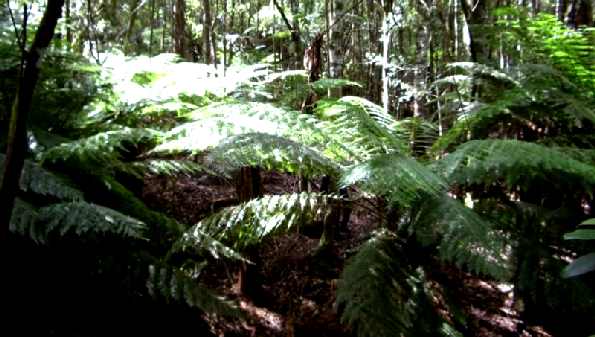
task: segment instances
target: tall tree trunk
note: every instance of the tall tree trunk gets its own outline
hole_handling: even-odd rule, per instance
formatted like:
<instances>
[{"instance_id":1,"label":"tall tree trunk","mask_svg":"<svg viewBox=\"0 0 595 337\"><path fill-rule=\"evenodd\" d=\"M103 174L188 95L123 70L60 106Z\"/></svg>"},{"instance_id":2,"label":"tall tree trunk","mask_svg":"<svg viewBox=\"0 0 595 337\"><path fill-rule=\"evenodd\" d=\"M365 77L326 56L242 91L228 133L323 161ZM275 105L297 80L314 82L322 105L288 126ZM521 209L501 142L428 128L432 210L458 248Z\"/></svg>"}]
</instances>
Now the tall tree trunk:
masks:
<instances>
[{"instance_id":1,"label":"tall tree trunk","mask_svg":"<svg viewBox=\"0 0 595 337\"><path fill-rule=\"evenodd\" d=\"M388 113L389 101L389 75L388 77L389 59L390 35L389 28L389 16L392 10L393 0L382 0L383 8L382 33L382 49L383 53L382 62L382 81L383 85L382 92L382 99L383 109L385 113Z\"/></svg>"},{"instance_id":2,"label":"tall tree trunk","mask_svg":"<svg viewBox=\"0 0 595 337\"><path fill-rule=\"evenodd\" d=\"M203 22L203 43L205 62L206 64L210 64L214 62L214 56L212 52L211 35L211 19L210 0L203 0L204 21Z\"/></svg>"},{"instance_id":3,"label":"tall tree trunk","mask_svg":"<svg viewBox=\"0 0 595 337\"><path fill-rule=\"evenodd\" d=\"M330 33L330 40L328 40L329 73L330 78L341 78L343 73L344 52L343 43L343 23L345 8L345 0L332 0L329 17L329 22L331 26ZM342 92L341 87L330 90L329 95L335 97L342 97Z\"/></svg>"},{"instance_id":4,"label":"tall tree trunk","mask_svg":"<svg viewBox=\"0 0 595 337\"><path fill-rule=\"evenodd\" d=\"M477 2L468 2L468 0L461 0L462 8L468 25L471 60L478 63L487 64L489 63L490 53L484 26L488 23L488 7L487 0L477 0Z\"/></svg>"},{"instance_id":5,"label":"tall tree trunk","mask_svg":"<svg viewBox=\"0 0 595 337\"><path fill-rule=\"evenodd\" d=\"M4 170L0 190L0 246L6 246L10 220L14 206L15 199L19 190L19 183L27 150L26 124L31 105L34 90L39 77L41 56L50 43L58 20L61 16L64 0L48 0L45 11L30 49L26 54L18 81L17 93L12 109L8 138Z\"/></svg>"},{"instance_id":6,"label":"tall tree trunk","mask_svg":"<svg viewBox=\"0 0 595 337\"><path fill-rule=\"evenodd\" d=\"M137 17L138 9L136 8L140 5L140 0L134 0L131 4L131 10L127 31L126 29L125 42L125 48L126 53L130 53L135 50L134 45L132 38L134 27Z\"/></svg>"},{"instance_id":7,"label":"tall tree trunk","mask_svg":"<svg viewBox=\"0 0 595 337\"><path fill-rule=\"evenodd\" d=\"M70 52L73 41L72 30L71 26L72 22L71 23L70 4L70 0L66 0L65 5L66 9L65 13L66 33L67 48Z\"/></svg>"},{"instance_id":8,"label":"tall tree trunk","mask_svg":"<svg viewBox=\"0 0 595 337\"><path fill-rule=\"evenodd\" d=\"M185 1L183 0L176 0L175 7L174 18L175 16L174 27L174 51L183 58L188 61L192 61L192 56L188 47L186 36Z\"/></svg>"},{"instance_id":9,"label":"tall tree trunk","mask_svg":"<svg viewBox=\"0 0 595 337\"><path fill-rule=\"evenodd\" d=\"M152 56L153 52L153 40L154 36L155 18L155 4L156 0L151 0L151 8L150 27L150 31L149 48L148 52L150 57Z\"/></svg>"}]
</instances>

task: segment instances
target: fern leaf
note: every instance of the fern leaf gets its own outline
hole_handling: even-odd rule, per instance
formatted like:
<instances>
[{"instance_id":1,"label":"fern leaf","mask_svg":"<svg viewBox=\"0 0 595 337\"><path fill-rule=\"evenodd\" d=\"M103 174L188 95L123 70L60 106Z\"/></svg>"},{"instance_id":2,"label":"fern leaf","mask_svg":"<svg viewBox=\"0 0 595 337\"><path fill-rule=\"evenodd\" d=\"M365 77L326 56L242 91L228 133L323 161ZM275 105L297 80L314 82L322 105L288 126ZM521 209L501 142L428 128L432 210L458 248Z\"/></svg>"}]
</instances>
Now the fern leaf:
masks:
<instances>
[{"instance_id":1,"label":"fern leaf","mask_svg":"<svg viewBox=\"0 0 595 337\"><path fill-rule=\"evenodd\" d=\"M214 314L229 317L238 317L241 313L235 304L215 294L209 289L199 283L196 279L196 274L200 274L203 264L193 270L194 277L183 269L171 267L166 265L151 265L149 268L149 277L147 281L147 288L150 295L157 298L163 298L169 302L184 303L190 307L198 308L208 314Z\"/></svg>"},{"instance_id":2,"label":"fern leaf","mask_svg":"<svg viewBox=\"0 0 595 337\"><path fill-rule=\"evenodd\" d=\"M318 109L317 113L323 115L328 115L330 110L334 110L331 114L337 115L326 128L327 132L333 134L340 144L346 147L353 156L352 161L359 162L367 160L377 155L389 153L396 151L406 152L408 148L404 142L395 135L394 130L394 125L396 121L393 117L385 113L382 108L375 104L362 98L350 96L346 96L337 101L333 104L327 104Z\"/></svg>"},{"instance_id":3,"label":"fern leaf","mask_svg":"<svg viewBox=\"0 0 595 337\"><path fill-rule=\"evenodd\" d=\"M576 160L566 154L539 144L515 140L477 140L465 143L439 161L436 168L453 184L477 184L488 185L501 179L505 181L509 186L527 186L534 182L546 182L555 188L560 186L560 190L567 190L570 183L590 192L595 184L595 167Z\"/></svg>"},{"instance_id":4,"label":"fern leaf","mask_svg":"<svg viewBox=\"0 0 595 337\"><path fill-rule=\"evenodd\" d=\"M161 136L160 132L148 129L135 129L125 128L121 130L103 132L90 137L62 144L50 149L41 155L43 163L68 163L73 166L94 171L99 169L122 166L120 161L123 155L135 150L139 146L143 145L149 147L155 146L159 140Z\"/></svg>"},{"instance_id":5,"label":"fern leaf","mask_svg":"<svg viewBox=\"0 0 595 337\"><path fill-rule=\"evenodd\" d=\"M296 193L285 195L270 195L248 201L237 206L225 208L200 222L188 231L186 235L191 236L198 230L222 242L229 243L237 250L257 243L265 237L274 233L285 232L293 227L311 223L315 220L324 218L328 213L330 199L338 197L314 193Z\"/></svg>"},{"instance_id":6,"label":"fern leaf","mask_svg":"<svg viewBox=\"0 0 595 337\"><path fill-rule=\"evenodd\" d=\"M403 207L410 207L414 201L419 200L423 197L438 197L447 191L448 186L445 181L435 174L429 169L413 159L399 153L387 154L389 155L378 156L371 160L362 164L357 165L346 172L343 176L340 182L342 186L347 186L357 184L361 185L366 191L379 195L387 197L391 202L396 203Z\"/></svg>"},{"instance_id":7,"label":"fern leaf","mask_svg":"<svg viewBox=\"0 0 595 337\"><path fill-rule=\"evenodd\" d=\"M69 200L73 201L78 200L82 200L82 192L72 186L67 180L60 177L43 168L39 165L31 161L26 160L22 171L20 183L20 189L25 192L31 192L37 194L56 198L60 200ZM0 167L4 166L5 155L0 153ZM0 175L0 186L3 178Z\"/></svg>"},{"instance_id":8,"label":"fern leaf","mask_svg":"<svg viewBox=\"0 0 595 337\"><path fill-rule=\"evenodd\" d=\"M314 82L310 84L314 90L320 94L324 94L327 90L339 88L347 86L354 86L362 89L362 85L356 82L344 79L325 78Z\"/></svg>"},{"instance_id":9,"label":"fern leaf","mask_svg":"<svg viewBox=\"0 0 595 337\"><path fill-rule=\"evenodd\" d=\"M418 212L414 216L414 220L411 226L419 241L425 244L437 244L439 249L439 255L441 259L452 262L460 266L466 266L472 271L478 274L489 275L497 279L503 280L510 277L510 267L507 254L510 250L508 244L509 240L501 233L493 229L491 224L485 220L475 212L456 200L445 194L439 198L432 198L425 200Z\"/></svg>"},{"instance_id":10,"label":"fern leaf","mask_svg":"<svg viewBox=\"0 0 595 337\"><path fill-rule=\"evenodd\" d=\"M180 239L172 246L170 253L174 254L180 252L192 252L200 254L206 252L215 259L223 258L248 262L243 256L231 248L203 232L197 225L190 230L184 233Z\"/></svg>"},{"instance_id":11,"label":"fern leaf","mask_svg":"<svg viewBox=\"0 0 595 337\"><path fill-rule=\"evenodd\" d=\"M520 83L512 77L505 73L483 64L471 62L455 62L447 65L448 68L453 69L459 69L463 70L472 75L474 79L485 79L491 82L497 82L501 83L510 87L519 87Z\"/></svg>"},{"instance_id":12,"label":"fern leaf","mask_svg":"<svg viewBox=\"0 0 595 337\"><path fill-rule=\"evenodd\" d=\"M15 206L11 220L11 231L27 236L39 243L46 243L51 235L56 234L62 237L72 232L78 236L89 233L102 234L114 234L121 237L127 237L143 239L146 228L144 223L111 209L82 201L55 204L37 209L19 200Z\"/></svg>"},{"instance_id":13,"label":"fern leaf","mask_svg":"<svg viewBox=\"0 0 595 337\"><path fill-rule=\"evenodd\" d=\"M139 171L155 175L167 175L171 176L181 174L189 176L190 175L202 172L215 175L216 173L208 168L193 161L189 160L159 159L150 159L145 161L135 162L131 164Z\"/></svg>"},{"instance_id":14,"label":"fern leaf","mask_svg":"<svg viewBox=\"0 0 595 337\"><path fill-rule=\"evenodd\" d=\"M29 238L37 243L45 242L45 236L44 229L36 225L37 220L39 216L37 209L31 205L18 198L16 198L10 221L9 228L11 232Z\"/></svg>"},{"instance_id":15,"label":"fern leaf","mask_svg":"<svg viewBox=\"0 0 595 337\"><path fill-rule=\"evenodd\" d=\"M413 293L409 280L411 276L407 269L407 262L402 261L402 255L396 238L387 232L380 232L373 237L361 247L356 255L349 260L342 274L337 290L337 304L343 311L341 317L342 322L355 328L359 337L385 337L404 336L412 326L413 307L409 300Z\"/></svg>"},{"instance_id":16,"label":"fern leaf","mask_svg":"<svg viewBox=\"0 0 595 337\"><path fill-rule=\"evenodd\" d=\"M342 144L327 133L326 131L330 123L317 120L313 116L277 107L271 104L251 102L252 103L216 103L195 111L192 115L194 122L184 124L166 134L168 140L152 151L156 153L187 152L198 153L209 149L217 145L226 138L247 133L264 133L287 138L295 142L302 143L334 157L345 157L346 150Z\"/></svg>"},{"instance_id":17,"label":"fern leaf","mask_svg":"<svg viewBox=\"0 0 595 337\"><path fill-rule=\"evenodd\" d=\"M326 175L337 176L340 168L334 162L317 151L307 146L279 136L259 133L248 133L226 139L222 144L212 150L208 157L210 161L227 170L235 170L245 166L258 166L267 170L273 170L300 174L309 177Z\"/></svg>"}]
</instances>

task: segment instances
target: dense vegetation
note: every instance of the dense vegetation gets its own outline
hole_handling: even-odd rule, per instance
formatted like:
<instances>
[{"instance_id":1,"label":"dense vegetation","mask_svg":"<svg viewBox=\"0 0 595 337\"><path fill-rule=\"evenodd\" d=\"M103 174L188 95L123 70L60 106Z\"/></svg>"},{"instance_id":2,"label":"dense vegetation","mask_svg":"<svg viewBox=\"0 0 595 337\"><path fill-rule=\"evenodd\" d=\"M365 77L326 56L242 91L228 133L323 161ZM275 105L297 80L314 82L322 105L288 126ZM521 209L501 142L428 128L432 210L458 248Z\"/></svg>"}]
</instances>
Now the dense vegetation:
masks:
<instances>
[{"instance_id":1,"label":"dense vegetation","mask_svg":"<svg viewBox=\"0 0 595 337\"><path fill-rule=\"evenodd\" d=\"M4 335L72 336L217 334L215 321L242 325L247 321L246 298L256 299L261 282L254 269L266 264L260 251L278 239L297 233L315 237L316 245L307 253L312 275L342 268L332 291L334 313L345 336L479 336L446 276L462 274L509 287L517 321L509 336L589 336L595 333L595 231L592 206L595 183L595 35L592 0L542 0L514 3L489 0L368 1L348 0L304 1L250 0L0 1L0 208L5 316ZM145 191L156 176L172 181L213 181L234 193L194 215L171 212L173 205L148 203ZM284 309L285 325L276 335L298 336L313 334L293 329L305 299L296 293ZM263 188L263 179L273 174L295 183L292 188L270 193ZM364 207L370 219L366 230L353 230L354 213ZM238 298L223 297L220 289L231 280L238 283ZM345 265L334 263L339 248L347 242L354 247L343 248ZM536 334L535 326L543 326L551 335Z\"/></svg>"}]
</instances>

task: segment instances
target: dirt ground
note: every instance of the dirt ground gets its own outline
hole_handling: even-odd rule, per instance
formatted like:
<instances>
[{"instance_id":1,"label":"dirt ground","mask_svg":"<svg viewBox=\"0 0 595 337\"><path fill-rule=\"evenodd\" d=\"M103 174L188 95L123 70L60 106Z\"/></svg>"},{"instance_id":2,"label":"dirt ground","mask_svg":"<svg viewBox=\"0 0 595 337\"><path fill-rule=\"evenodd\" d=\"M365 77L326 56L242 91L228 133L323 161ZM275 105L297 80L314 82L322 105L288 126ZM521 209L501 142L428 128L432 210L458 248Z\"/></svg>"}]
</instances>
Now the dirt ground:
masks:
<instances>
[{"instance_id":1,"label":"dirt ground","mask_svg":"<svg viewBox=\"0 0 595 337\"><path fill-rule=\"evenodd\" d=\"M345 337L354 335L346 325L341 324L335 305L335 293L337 282L346 260L354 253L357 247L369 237L377 222L369 202L363 201L355 204L347 230L341 233L323 259L312 254L318 245L318 238L294 233L273 238L260 247L250 258L258 264L251 270L250 279L253 285L250 292L239 294L237 267L226 265L214 266L205 278L205 282L228 298L237 301L245 314L245 320L227 321L206 317L213 333L219 336L244 336L259 337L272 336ZM484 280L461 271L456 268L437 263L431 278L448 287L449 297L458 299L466 317L465 336L490 337L554 337L541 327L529 326L523 334L516 333L517 324L521 323L517 312L513 306L511 285ZM182 222L192 224L221 208L237 203L232 182L206 175L189 177L146 177L143 197L149 206L159 209ZM279 194L297 190L298 181L295 177L283 174L267 172L262 175L265 194ZM445 316L454 316L446 311Z\"/></svg>"}]
</instances>

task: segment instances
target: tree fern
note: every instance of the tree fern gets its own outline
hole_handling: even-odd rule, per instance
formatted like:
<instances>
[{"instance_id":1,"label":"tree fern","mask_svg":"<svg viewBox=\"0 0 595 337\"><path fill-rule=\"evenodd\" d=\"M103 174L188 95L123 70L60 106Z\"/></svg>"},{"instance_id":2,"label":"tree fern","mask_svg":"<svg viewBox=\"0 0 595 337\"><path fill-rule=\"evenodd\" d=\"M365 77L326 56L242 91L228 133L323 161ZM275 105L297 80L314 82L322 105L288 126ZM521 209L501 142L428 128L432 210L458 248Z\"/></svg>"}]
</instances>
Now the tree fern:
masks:
<instances>
[{"instance_id":1,"label":"tree fern","mask_svg":"<svg viewBox=\"0 0 595 337\"><path fill-rule=\"evenodd\" d=\"M535 182L546 182L559 190L567 190L570 183L589 192L595 184L595 167L576 160L566 154L542 145L515 140L477 140L468 142L458 147L456 151L446 156L437 163L436 170L444 175L452 184L477 184L488 185L501 179L506 182L509 187L517 185L528 186Z\"/></svg>"},{"instance_id":2,"label":"tree fern","mask_svg":"<svg viewBox=\"0 0 595 337\"><path fill-rule=\"evenodd\" d=\"M473 104L467 104L459 118L443 137L433 146L434 150L445 150L449 145L469 139L485 138L499 130L501 134L518 133L522 127L527 130L561 128L572 130L578 126L580 128L585 121L595 122L595 111L590 100L585 98L574 84L560 72L550 66L526 64L519 66L512 70L511 76L475 63L463 63L472 78L487 73L492 75L482 78L482 82L496 87L486 91L492 96L480 96L478 101ZM497 87L503 81L509 84L502 87ZM460 63L455 63L456 67L460 67ZM458 100L465 99L459 95ZM477 72L478 67L483 70ZM494 72L499 76L492 76Z\"/></svg>"},{"instance_id":3,"label":"tree fern","mask_svg":"<svg viewBox=\"0 0 595 337\"><path fill-rule=\"evenodd\" d=\"M286 195L270 195L248 201L237 206L227 207L203 220L186 232L181 240L193 240L194 233L204 233L224 243L241 250L246 247L259 242L266 236L274 233L285 232L292 228L318 220L323 219L329 212L329 199L337 197L313 193L295 193ZM206 241L208 249L210 243Z\"/></svg>"},{"instance_id":4,"label":"tree fern","mask_svg":"<svg viewBox=\"0 0 595 337\"><path fill-rule=\"evenodd\" d=\"M337 176L340 168L336 163L317 151L307 146L279 136L259 133L248 133L228 138L210 152L208 158L213 164L226 170L235 170L245 166L257 166L265 169L284 172L297 173L306 177L320 176L324 175Z\"/></svg>"},{"instance_id":5,"label":"tree fern","mask_svg":"<svg viewBox=\"0 0 595 337\"><path fill-rule=\"evenodd\" d=\"M18 202L13 213L10 226L12 231L20 234L27 235L37 242L45 243L51 235L63 236L70 233L80 236L91 234L111 234L121 237L127 237L141 239L145 237L146 226L142 222L111 209L82 201L77 202L59 203L37 209L23 202Z\"/></svg>"}]
</instances>

